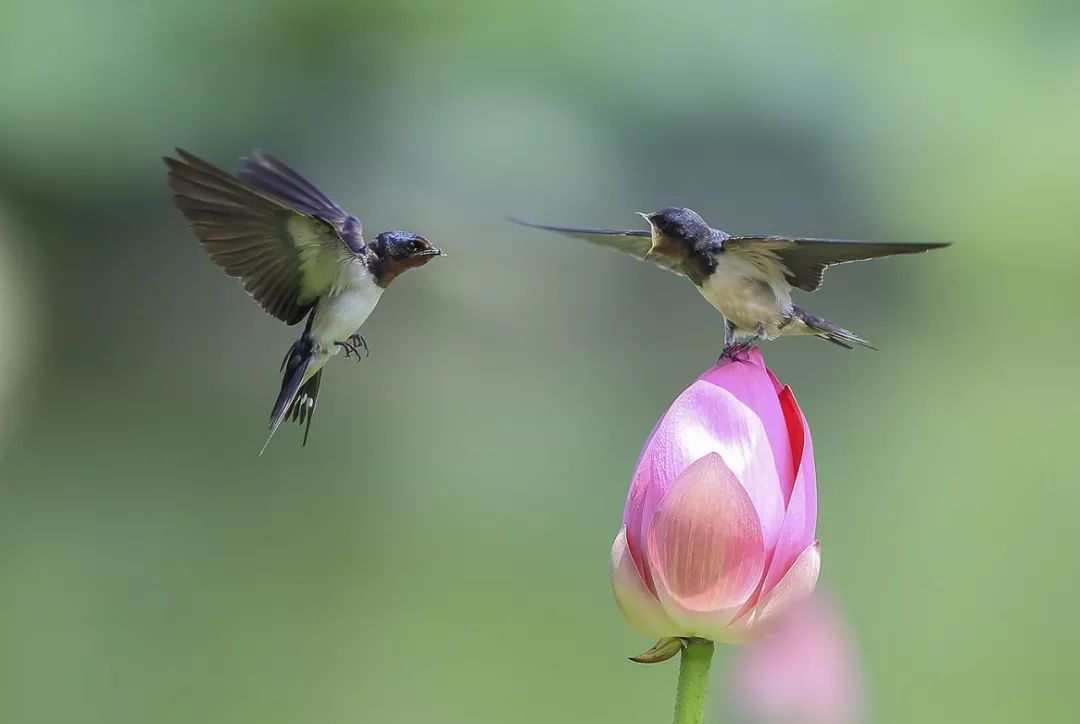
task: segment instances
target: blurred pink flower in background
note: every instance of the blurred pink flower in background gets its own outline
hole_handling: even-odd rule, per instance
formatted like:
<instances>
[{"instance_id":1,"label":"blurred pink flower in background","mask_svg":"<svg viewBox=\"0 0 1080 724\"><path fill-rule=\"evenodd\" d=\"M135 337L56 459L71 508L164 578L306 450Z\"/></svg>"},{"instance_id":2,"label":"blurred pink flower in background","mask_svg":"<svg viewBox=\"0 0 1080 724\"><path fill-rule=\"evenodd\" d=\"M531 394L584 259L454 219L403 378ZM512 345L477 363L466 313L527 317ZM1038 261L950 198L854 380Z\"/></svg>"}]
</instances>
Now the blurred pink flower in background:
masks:
<instances>
[{"instance_id":1,"label":"blurred pink flower in background","mask_svg":"<svg viewBox=\"0 0 1080 724\"><path fill-rule=\"evenodd\" d=\"M784 616L775 634L739 651L731 669L729 701L738 721L750 724L856 724L864 720L863 692L861 670L852 635L831 597L816 595L796 606Z\"/></svg>"},{"instance_id":2,"label":"blurred pink flower in background","mask_svg":"<svg viewBox=\"0 0 1080 724\"><path fill-rule=\"evenodd\" d=\"M816 511L816 480L809 428L791 392L766 367L758 350L752 349L747 361L721 363L706 372L678 397L657 424L641 452L626 504L622 527L613 544L611 556L612 585L619 608L631 627L653 637L698 637L715 641L742 642L756 639L769 630L780 614L812 593L818 577L821 553L815 539Z\"/></svg>"}]
</instances>

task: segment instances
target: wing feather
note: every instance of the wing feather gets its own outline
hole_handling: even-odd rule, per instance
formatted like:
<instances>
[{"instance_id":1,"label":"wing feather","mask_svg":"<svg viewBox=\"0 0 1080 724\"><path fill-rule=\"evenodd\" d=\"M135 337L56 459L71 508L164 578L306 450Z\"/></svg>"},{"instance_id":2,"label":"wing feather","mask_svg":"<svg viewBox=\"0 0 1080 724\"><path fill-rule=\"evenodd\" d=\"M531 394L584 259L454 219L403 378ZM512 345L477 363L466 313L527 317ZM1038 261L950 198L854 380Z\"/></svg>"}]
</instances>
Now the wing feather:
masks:
<instances>
[{"instance_id":1,"label":"wing feather","mask_svg":"<svg viewBox=\"0 0 1080 724\"><path fill-rule=\"evenodd\" d=\"M888 243L774 236L729 236L722 241L723 250L752 256L769 255L784 264L786 280L793 286L808 292L816 291L821 286L825 270L831 266L857 261L903 254L912 254L949 246L949 242L927 243Z\"/></svg>"},{"instance_id":2,"label":"wing feather","mask_svg":"<svg viewBox=\"0 0 1080 724\"><path fill-rule=\"evenodd\" d=\"M331 221L310 213L307 206L273 194L269 189L254 187L186 151L177 149L179 158L164 158L169 170L168 179L177 206L189 221L194 232L213 261L229 275L240 279L245 290L268 312L288 324L294 324L303 319L316 299L329 291L334 281L334 272L343 257L356 253L342 238ZM304 196L305 200L329 200L319 192L320 197ZM330 201L343 218L351 218Z\"/></svg>"},{"instance_id":3,"label":"wing feather","mask_svg":"<svg viewBox=\"0 0 1080 724\"><path fill-rule=\"evenodd\" d=\"M292 207L308 215L323 219L331 225L352 250L358 252L363 245L362 226L358 218L346 212L327 195L300 174L279 160L257 149L251 156L241 159L243 166L237 177L254 187L282 200Z\"/></svg>"},{"instance_id":4,"label":"wing feather","mask_svg":"<svg viewBox=\"0 0 1080 724\"><path fill-rule=\"evenodd\" d=\"M634 229L599 229L557 226L534 223L514 217L507 217L509 221L522 226L560 233L575 238L630 254L641 260L651 262L674 273L682 275L681 271L672 265L672 260L662 255L648 255L652 246L651 231Z\"/></svg>"}]
</instances>

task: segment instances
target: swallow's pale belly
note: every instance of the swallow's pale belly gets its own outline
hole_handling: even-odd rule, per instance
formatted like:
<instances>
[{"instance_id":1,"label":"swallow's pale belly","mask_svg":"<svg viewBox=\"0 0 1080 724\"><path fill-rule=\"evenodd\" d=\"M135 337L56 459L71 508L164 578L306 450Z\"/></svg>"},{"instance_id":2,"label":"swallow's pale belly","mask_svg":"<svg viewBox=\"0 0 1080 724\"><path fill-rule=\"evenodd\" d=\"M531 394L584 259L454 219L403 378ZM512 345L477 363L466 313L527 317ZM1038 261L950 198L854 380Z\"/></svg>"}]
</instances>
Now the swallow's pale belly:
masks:
<instances>
[{"instance_id":1,"label":"swallow's pale belly","mask_svg":"<svg viewBox=\"0 0 1080 724\"><path fill-rule=\"evenodd\" d=\"M374 309L383 290L373 282L360 288L347 288L337 293L330 294L322 298L318 303L311 331L316 346L303 380L305 382L313 376L335 355L342 349L336 342L344 342L359 329Z\"/></svg>"},{"instance_id":2,"label":"swallow's pale belly","mask_svg":"<svg viewBox=\"0 0 1080 724\"><path fill-rule=\"evenodd\" d=\"M330 294L319 301L312 329L312 335L320 347L333 354L340 350L333 343L344 341L358 330L374 309L383 290L373 282L359 288L347 288L336 294Z\"/></svg>"},{"instance_id":3,"label":"swallow's pale belly","mask_svg":"<svg viewBox=\"0 0 1080 724\"><path fill-rule=\"evenodd\" d=\"M756 333L759 324L764 326L766 335L771 338L793 330L786 326L790 319L791 307L790 289L778 271L775 279L768 278L758 266L732 254L718 257L716 270L697 288L704 298L724 315L725 319L738 330L752 334Z\"/></svg>"}]
</instances>

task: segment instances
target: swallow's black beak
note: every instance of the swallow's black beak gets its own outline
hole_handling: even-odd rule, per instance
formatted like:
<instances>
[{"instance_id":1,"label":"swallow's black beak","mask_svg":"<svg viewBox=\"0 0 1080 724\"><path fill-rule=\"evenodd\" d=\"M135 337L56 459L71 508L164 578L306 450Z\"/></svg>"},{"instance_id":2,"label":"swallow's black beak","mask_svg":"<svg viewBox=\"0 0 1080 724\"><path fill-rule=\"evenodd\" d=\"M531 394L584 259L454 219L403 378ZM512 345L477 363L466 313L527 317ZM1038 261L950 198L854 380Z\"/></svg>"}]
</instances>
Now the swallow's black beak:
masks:
<instances>
[{"instance_id":1,"label":"swallow's black beak","mask_svg":"<svg viewBox=\"0 0 1080 724\"><path fill-rule=\"evenodd\" d=\"M635 212L640 216L649 224L651 232L653 230L653 245L646 252L643 258L647 261L649 259L656 249L655 238L655 227L653 221L655 213Z\"/></svg>"},{"instance_id":2,"label":"swallow's black beak","mask_svg":"<svg viewBox=\"0 0 1080 724\"><path fill-rule=\"evenodd\" d=\"M419 257L426 257L445 256L445 254L438 248L431 244L429 240L424 237L419 237L426 247L412 255Z\"/></svg>"}]
</instances>

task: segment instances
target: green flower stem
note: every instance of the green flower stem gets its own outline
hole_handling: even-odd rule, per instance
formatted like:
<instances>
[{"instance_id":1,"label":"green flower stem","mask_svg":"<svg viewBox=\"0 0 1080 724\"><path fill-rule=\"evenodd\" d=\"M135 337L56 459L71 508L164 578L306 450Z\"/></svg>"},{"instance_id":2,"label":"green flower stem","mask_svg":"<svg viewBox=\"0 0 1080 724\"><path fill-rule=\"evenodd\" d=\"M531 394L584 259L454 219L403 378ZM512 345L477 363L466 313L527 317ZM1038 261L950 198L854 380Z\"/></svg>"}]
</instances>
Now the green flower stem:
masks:
<instances>
[{"instance_id":1,"label":"green flower stem","mask_svg":"<svg viewBox=\"0 0 1080 724\"><path fill-rule=\"evenodd\" d=\"M714 642L699 639L688 639L681 655L673 724L702 724L711 663L714 652Z\"/></svg>"}]
</instances>

